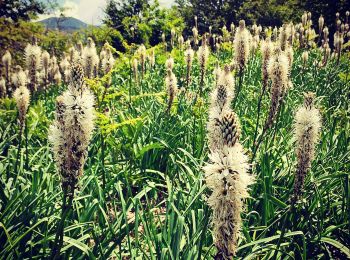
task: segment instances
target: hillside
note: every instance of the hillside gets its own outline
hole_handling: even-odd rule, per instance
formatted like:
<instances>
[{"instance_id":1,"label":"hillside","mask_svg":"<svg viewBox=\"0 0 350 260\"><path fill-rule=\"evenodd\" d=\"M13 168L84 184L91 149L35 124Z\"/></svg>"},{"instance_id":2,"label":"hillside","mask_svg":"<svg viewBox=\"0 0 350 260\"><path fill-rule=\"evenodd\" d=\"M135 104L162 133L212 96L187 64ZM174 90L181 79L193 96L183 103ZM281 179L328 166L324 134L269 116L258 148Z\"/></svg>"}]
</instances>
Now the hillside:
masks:
<instances>
[{"instance_id":1,"label":"hillside","mask_svg":"<svg viewBox=\"0 0 350 260\"><path fill-rule=\"evenodd\" d=\"M59 28L59 30L66 31L74 31L82 29L87 27L88 25L78 19L71 17L60 18L56 17L51 17L38 22L45 24L43 25L45 25L47 29L51 29L53 30L57 29L58 26ZM61 19L60 20L60 21L57 20Z\"/></svg>"}]
</instances>

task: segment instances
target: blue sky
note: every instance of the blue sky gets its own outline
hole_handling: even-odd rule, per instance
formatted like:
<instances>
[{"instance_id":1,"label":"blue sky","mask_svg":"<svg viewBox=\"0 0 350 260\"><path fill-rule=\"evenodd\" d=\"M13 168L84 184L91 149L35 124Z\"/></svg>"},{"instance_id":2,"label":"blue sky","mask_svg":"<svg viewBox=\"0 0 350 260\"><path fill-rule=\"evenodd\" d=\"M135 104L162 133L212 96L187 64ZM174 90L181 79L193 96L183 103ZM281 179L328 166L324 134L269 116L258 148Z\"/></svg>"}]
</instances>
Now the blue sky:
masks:
<instances>
[{"instance_id":1,"label":"blue sky","mask_svg":"<svg viewBox=\"0 0 350 260\"><path fill-rule=\"evenodd\" d=\"M65 15L74 17L79 19L86 23L97 25L101 24L103 17L103 10L106 5L108 0L57 0L62 6L66 7ZM174 0L159 0L160 5L164 7L170 7L174 2ZM39 20L47 18L51 16L55 16L55 13L50 15L40 15ZM42 2L46 2L45 0Z\"/></svg>"}]
</instances>

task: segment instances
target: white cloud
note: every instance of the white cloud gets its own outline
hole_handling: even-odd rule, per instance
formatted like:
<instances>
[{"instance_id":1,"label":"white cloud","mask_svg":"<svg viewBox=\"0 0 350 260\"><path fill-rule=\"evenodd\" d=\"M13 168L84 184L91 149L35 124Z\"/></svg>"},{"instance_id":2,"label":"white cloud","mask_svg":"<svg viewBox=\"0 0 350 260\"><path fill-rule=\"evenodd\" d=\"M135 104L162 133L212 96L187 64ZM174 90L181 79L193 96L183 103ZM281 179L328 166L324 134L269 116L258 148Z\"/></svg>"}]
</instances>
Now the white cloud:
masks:
<instances>
[{"instance_id":1,"label":"white cloud","mask_svg":"<svg viewBox=\"0 0 350 260\"><path fill-rule=\"evenodd\" d=\"M103 15L103 10L106 5L106 0L93 0L95 1L87 0L65 0L62 6L64 10L64 15L68 17L73 17L79 19L84 22L90 24L98 25L102 23ZM60 11L58 9L55 13L49 14L39 15L38 21L51 17L56 17L60 15Z\"/></svg>"},{"instance_id":2,"label":"white cloud","mask_svg":"<svg viewBox=\"0 0 350 260\"><path fill-rule=\"evenodd\" d=\"M69 17L73 17L79 19L84 22L89 24L100 25L104 16L103 11L107 4L107 0L65 0L62 6L65 10L64 12L65 16ZM159 0L160 6L169 8L174 4L174 0ZM55 13L47 15L47 14L43 15L39 15L39 18L36 20L42 20L51 17L59 16L59 11L56 11Z\"/></svg>"},{"instance_id":3,"label":"white cloud","mask_svg":"<svg viewBox=\"0 0 350 260\"><path fill-rule=\"evenodd\" d=\"M173 5L174 5L175 1L173 0L159 0L159 2L160 6L164 7L169 8Z\"/></svg>"},{"instance_id":4,"label":"white cloud","mask_svg":"<svg viewBox=\"0 0 350 260\"><path fill-rule=\"evenodd\" d=\"M70 17L78 18L79 20L78 8L78 4L72 1L68 0L67 0L63 3L62 7L64 11L65 12L63 12L65 16ZM50 17L56 17L60 15L60 10L56 10L55 12L49 14L45 14L39 15L37 21L38 21L49 18Z\"/></svg>"},{"instance_id":5,"label":"white cloud","mask_svg":"<svg viewBox=\"0 0 350 260\"><path fill-rule=\"evenodd\" d=\"M79 19L87 23L97 25L102 23L103 15L103 10L108 2L105 0L92 0L94 1L88 0L80 0L78 4L78 11Z\"/></svg>"}]
</instances>

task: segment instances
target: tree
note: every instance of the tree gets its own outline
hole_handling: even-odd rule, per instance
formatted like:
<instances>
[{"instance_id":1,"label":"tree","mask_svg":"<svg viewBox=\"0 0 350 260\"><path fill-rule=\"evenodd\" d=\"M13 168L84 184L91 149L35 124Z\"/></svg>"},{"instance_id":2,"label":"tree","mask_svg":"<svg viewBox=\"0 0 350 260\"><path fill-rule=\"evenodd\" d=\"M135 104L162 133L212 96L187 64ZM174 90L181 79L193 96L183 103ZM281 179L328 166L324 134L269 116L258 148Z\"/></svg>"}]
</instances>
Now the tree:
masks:
<instances>
[{"instance_id":1,"label":"tree","mask_svg":"<svg viewBox=\"0 0 350 260\"><path fill-rule=\"evenodd\" d=\"M148 0L110 0L107 5L105 10L106 16L104 23L120 31L123 31L127 28L123 28L123 23L124 18L128 17L137 16L142 16L143 11L150 7Z\"/></svg>"},{"instance_id":2,"label":"tree","mask_svg":"<svg viewBox=\"0 0 350 260\"><path fill-rule=\"evenodd\" d=\"M170 35L171 28L174 28L178 33L182 32L184 25L182 17L177 11L177 9L167 9L161 8L158 1L153 1L151 5L147 0L137 0L125 1L120 2L114 0L109 2L105 11L106 15L105 24L119 31L128 43L143 43L146 45L155 45L161 41L161 35L164 31L165 35Z\"/></svg>"},{"instance_id":3,"label":"tree","mask_svg":"<svg viewBox=\"0 0 350 260\"><path fill-rule=\"evenodd\" d=\"M30 20L31 16L33 15L42 14L44 11L45 7L43 3L38 1L39 0L1 0L0 3L0 17L9 18L16 22L20 19L26 20Z\"/></svg>"},{"instance_id":4,"label":"tree","mask_svg":"<svg viewBox=\"0 0 350 260\"><path fill-rule=\"evenodd\" d=\"M228 28L233 21L236 25L238 22L238 10L242 5L244 1L242 0L175 0L176 4L179 11L183 16L187 26L186 35L191 35L191 30L194 25L194 17L197 16L198 22L198 29L201 34L207 31L210 25L213 33L218 33L225 24Z\"/></svg>"}]
</instances>

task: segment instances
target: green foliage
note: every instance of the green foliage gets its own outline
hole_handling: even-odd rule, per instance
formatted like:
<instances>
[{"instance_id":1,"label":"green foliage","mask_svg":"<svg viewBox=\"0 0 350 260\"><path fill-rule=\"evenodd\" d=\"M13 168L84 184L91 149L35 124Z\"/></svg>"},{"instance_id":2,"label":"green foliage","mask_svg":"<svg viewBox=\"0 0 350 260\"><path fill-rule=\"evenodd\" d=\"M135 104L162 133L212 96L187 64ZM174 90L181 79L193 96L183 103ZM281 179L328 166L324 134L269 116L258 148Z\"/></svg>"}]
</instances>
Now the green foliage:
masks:
<instances>
[{"instance_id":1,"label":"green foliage","mask_svg":"<svg viewBox=\"0 0 350 260\"><path fill-rule=\"evenodd\" d=\"M0 17L0 46L1 50L0 53L2 56L5 50L9 50L13 56L16 64L23 65L24 61L23 54L25 48L29 42L30 44L33 37L37 38L40 45L45 49L51 53L53 50L55 54L60 56L63 52L67 50L72 41L76 41L82 37L78 34L69 35L56 31L45 31L43 25L39 23L28 22L21 20L17 23L14 23Z\"/></svg>"},{"instance_id":2,"label":"green foliage","mask_svg":"<svg viewBox=\"0 0 350 260\"><path fill-rule=\"evenodd\" d=\"M161 40L161 35L163 32L168 36L173 27L178 33L182 33L184 28L184 24L181 14L180 16L176 9L165 9L160 7L158 1L154 1L151 5L146 1L135 1L138 3L136 4L132 2L128 3L124 2L118 4L114 1L110 1L106 9L106 24L120 31L123 37L127 40L129 44L134 43L143 43L148 46L158 44ZM135 29L133 32L131 28Z\"/></svg>"},{"instance_id":3,"label":"green foliage","mask_svg":"<svg viewBox=\"0 0 350 260\"><path fill-rule=\"evenodd\" d=\"M186 92L179 93L171 113L166 115L166 99L164 84L165 71L164 64L168 54L164 52L162 46L156 46L156 66L150 69L149 63L144 77L137 85L133 80L130 67L131 56L121 53L112 72L100 79L87 80L87 84L95 94L97 115L95 131L89 149L84 172L80 179L74 202L74 211L68 216L64 233L63 258L82 259L108 258L173 259L211 259L215 254L210 226L211 213L206 201L209 192L206 187L202 170L207 158L206 128L209 94L214 84L213 70L217 60L221 65L232 61L232 47L228 42L221 51L210 56L203 95L194 102L193 95L199 90L199 66L197 58L193 64L192 82ZM302 66L301 51L296 49L292 75L293 87L289 91L282 109L278 123L267 135L252 166L252 172L257 176L257 182L250 191L251 197L246 203L246 212L241 216L244 222L237 257L247 259L274 259L275 251L277 259L292 259L345 258L348 254L349 241L348 216L350 203L349 194L350 147L349 100L349 59L344 54L338 66L332 59L326 67L320 68L313 63L321 57L318 49L312 49L307 66ZM27 118L28 146L24 142L18 151L19 135L17 121L17 110L13 99L0 100L0 137L0 252L0 259L25 258L49 258L59 217L62 194L59 175L55 166L47 139L47 132L53 118L55 98L67 87L53 86L45 92L38 93L31 103ZM288 214L289 200L292 193L296 160L294 151L293 130L293 113L301 102L304 91L315 91L323 120L321 137L311 169L306 178L303 200L297 207L297 214ZM242 89L234 109L240 118L242 131L241 141L248 155L251 156L257 112L257 102L261 88L261 56L258 52L250 61L243 77ZM178 79L179 87L184 86L185 65L182 51L175 48L171 53L175 60L174 72ZM264 119L267 115L270 100L267 93L263 98L261 114ZM14 173L17 151L20 156L18 171ZM27 149L29 165L25 167ZM109 77L111 81L109 88L105 89ZM276 251L276 245L280 239L280 248ZM282 225L286 231L281 235ZM258 124L260 132L263 123Z\"/></svg>"},{"instance_id":4,"label":"green foliage","mask_svg":"<svg viewBox=\"0 0 350 260\"><path fill-rule=\"evenodd\" d=\"M42 1L36 0L3 0L1 1L0 2L0 17L3 18L9 18L16 22L21 19L26 20L30 20L30 18L34 15L38 14L42 14L44 11L45 7Z\"/></svg>"},{"instance_id":5,"label":"green foliage","mask_svg":"<svg viewBox=\"0 0 350 260\"><path fill-rule=\"evenodd\" d=\"M97 43L97 47L101 47L105 42L107 42L113 46L113 47L119 51L124 52L128 47L127 43L120 32L114 28L103 25L103 26L98 27L90 26L85 30L84 31L85 35L93 38L93 40Z\"/></svg>"},{"instance_id":6,"label":"green foliage","mask_svg":"<svg viewBox=\"0 0 350 260\"><path fill-rule=\"evenodd\" d=\"M330 26L334 24L335 16L335 12L340 12L344 21L345 11L350 10L350 1L336 1L332 2L325 0L320 1L308 0L304 1L292 0L285 1L275 0L259 0L247 1L243 0L213 1L191 0L176 0L178 11L183 16L187 26L186 35L191 35L191 29L194 25L194 16L198 16L198 25L200 33L206 32L209 26L213 26L213 32L217 33L223 25L229 26L232 22L237 26L239 19L245 19L248 25L255 22L264 26L279 26L285 22L291 21L296 22L300 22L301 14L305 11L312 11L314 24L317 24L318 17L322 14L325 18L325 23ZM333 25L330 31L334 33Z\"/></svg>"},{"instance_id":7,"label":"green foliage","mask_svg":"<svg viewBox=\"0 0 350 260\"><path fill-rule=\"evenodd\" d=\"M0 18L0 42L1 54L8 49L13 54L15 59L19 64L23 64L23 52L26 46L31 40L33 36L38 37L42 37L44 30L40 24L27 22L23 21L19 21L18 23L14 23L3 18Z\"/></svg>"}]
</instances>

